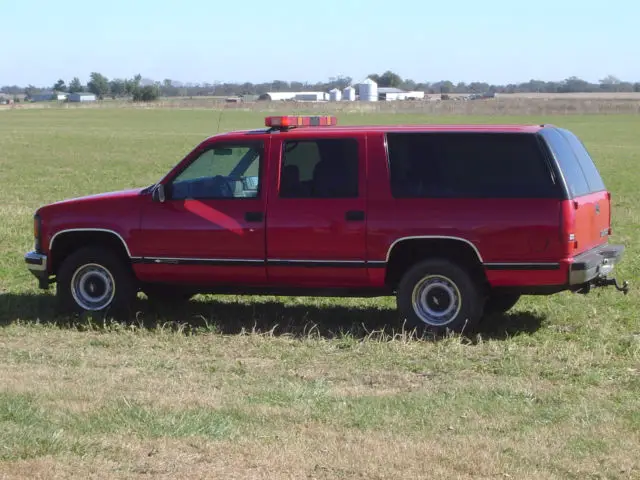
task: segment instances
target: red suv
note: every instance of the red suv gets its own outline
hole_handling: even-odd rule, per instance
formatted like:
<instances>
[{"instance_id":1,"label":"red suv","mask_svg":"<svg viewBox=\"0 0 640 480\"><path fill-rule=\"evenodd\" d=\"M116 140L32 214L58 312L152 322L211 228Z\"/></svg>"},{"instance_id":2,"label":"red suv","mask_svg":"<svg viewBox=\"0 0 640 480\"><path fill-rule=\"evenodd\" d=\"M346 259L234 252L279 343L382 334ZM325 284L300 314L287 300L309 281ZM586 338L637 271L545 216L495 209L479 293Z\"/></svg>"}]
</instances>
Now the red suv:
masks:
<instances>
[{"instance_id":1,"label":"red suv","mask_svg":"<svg viewBox=\"0 0 640 480\"><path fill-rule=\"evenodd\" d=\"M475 125L336 126L335 117L267 117L266 128L220 134L206 139L155 184L144 188L77 198L41 207L35 215L35 250L26 254L26 264L45 290L55 280L60 305L71 311L117 311L127 308L140 290L152 298L183 300L197 293L341 296L396 296L399 311L410 325L457 332L474 326L485 312L506 312L524 295L551 294L566 290L587 293L591 287L613 285L626 293L628 287L608 277L625 248L607 243L611 232L611 197L586 149L572 132L555 126Z\"/></svg>"}]
</instances>

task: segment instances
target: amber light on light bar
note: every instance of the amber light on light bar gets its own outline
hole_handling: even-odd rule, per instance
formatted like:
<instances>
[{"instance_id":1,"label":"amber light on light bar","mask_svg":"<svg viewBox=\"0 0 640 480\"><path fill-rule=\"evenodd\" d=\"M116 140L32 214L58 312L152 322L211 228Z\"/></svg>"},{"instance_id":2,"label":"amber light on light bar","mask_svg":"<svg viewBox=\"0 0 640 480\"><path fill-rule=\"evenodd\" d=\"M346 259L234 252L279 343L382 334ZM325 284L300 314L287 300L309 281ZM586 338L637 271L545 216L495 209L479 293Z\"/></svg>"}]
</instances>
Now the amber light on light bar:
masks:
<instances>
[{"instance_id":1,"label":"amber light on light bar","mask_svg":"<svg viewBox=\"0 0 640 480\"><path fill-rule=\"evenodd\" d=\"M284 127L307 126L330 126L337 125L337 118L333 116L271 116L265 118L265 125L269 127Z\"/></svg>"}]
</instances>

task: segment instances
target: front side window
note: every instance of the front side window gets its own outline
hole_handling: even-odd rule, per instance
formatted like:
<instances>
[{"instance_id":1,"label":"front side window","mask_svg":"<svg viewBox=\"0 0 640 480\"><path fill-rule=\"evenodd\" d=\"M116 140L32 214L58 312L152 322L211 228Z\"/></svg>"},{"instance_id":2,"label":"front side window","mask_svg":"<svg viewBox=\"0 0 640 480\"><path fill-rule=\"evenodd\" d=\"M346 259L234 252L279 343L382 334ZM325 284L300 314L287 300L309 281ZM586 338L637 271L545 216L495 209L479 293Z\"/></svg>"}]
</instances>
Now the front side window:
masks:
<instances>
[{"instance_id":1,"label":"front side window","mask_svg":"<svg viewBox=\"0 0 640 480\"><path fill-rule=\"evenodd\" d=\"M285 198L353 198L358 197L358 144L356 139L341 138L335 139L297 140L284 142L280 178L280 197Z\"/></svg>"},{"instance_id":2,"label":"front side window","mask_svg":"<svg viewBox=\"0 0 640 480\"><path fill-rule=\"evenodd\" d=\"M259 195L260 165L262 154L262 146L258 144L235 144L231 145L217 145L205 150L170 183L170 199L174 200L195 199L214 199L255 198Z\"/></svg>"},{"instance_id":3,"label":"front side window","mask_svg":"<svg viewBox=\"0 0 640 480\"><path fill-rule=\"evenodd\" d=\"M536 137L530 134L502 133L388 133L387 138L392 194L398 198L540 198L554 198L559 196L560 192Z\"/></svg>"}]
</instances>

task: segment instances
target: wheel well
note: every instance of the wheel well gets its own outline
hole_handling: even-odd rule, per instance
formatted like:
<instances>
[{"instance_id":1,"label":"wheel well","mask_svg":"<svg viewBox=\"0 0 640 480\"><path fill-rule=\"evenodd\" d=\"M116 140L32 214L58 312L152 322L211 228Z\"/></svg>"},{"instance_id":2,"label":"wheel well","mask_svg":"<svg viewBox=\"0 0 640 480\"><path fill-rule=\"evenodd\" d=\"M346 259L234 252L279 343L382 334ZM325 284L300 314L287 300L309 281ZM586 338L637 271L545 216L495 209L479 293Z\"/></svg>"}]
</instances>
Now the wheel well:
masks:
<instances>
[{"instance_id":1,"label":"wheel well","mask_svg":"<svg viewBox=\"0 0 640 480\"><path fill-rule=\"evenodd\" d=\"M466 269L476 278L481 281L486 281L486 276L478 252L469 244L461 240L449 239L412 239L402 241L393 246L389 256L385 280L387 285L393 288L397 286L405 272L412 266L420 261L430 258L442 258L447 259Z\"/></svg>"},{"instance_id":2,"label":"wheel well","mask_svg":"<svg viewBox=\"0 0 640 480\"><path fill-rule=\"evenodd\" d=\"M128 253L122 240L116 235L112 233L99 231L74 231L60 234L54 238L51 250L49 253L51 260L51 273L55 275L66 258L75 251L81 248L89 246L102 246L110 249L128 263L129 259Z\"/></svg>"}]
</instances>

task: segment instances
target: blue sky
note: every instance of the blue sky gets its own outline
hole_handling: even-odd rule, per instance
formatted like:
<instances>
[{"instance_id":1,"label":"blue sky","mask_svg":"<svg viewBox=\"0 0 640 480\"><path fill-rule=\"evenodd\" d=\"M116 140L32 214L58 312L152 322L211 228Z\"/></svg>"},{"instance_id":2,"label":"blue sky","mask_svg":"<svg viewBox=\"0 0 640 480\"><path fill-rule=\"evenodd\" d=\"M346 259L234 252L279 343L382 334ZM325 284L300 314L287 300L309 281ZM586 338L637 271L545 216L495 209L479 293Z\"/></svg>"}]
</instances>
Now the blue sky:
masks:
<instances>
[{"instance_id":1,"label":"blue sky","mask_svg":"<svg viewBox=\"0 0 640 480\"><path fill-rule=\"evenodd\" d=\"M85 82L93 70L112 78L138 74L158 80L169 78L186 82L298 80L317 81L342 74L360 80L370 73L390 70L417 81L484 81L502 83L526 81L530 79L559 80L575 75L594 82L611 73L625 80L640 81L640 54L638 50L640 1L620 0L612 9L601 3L571 0L503 1L483 2L464 0L449 3L420 0L328 0L316 2L288 0L284 2L193 0L113 0L105 2L31 0L22 6L15 0L0 0L0 84L51 86L59 77L68 82L75 75Z\"/></svg>"}]
</instances>

